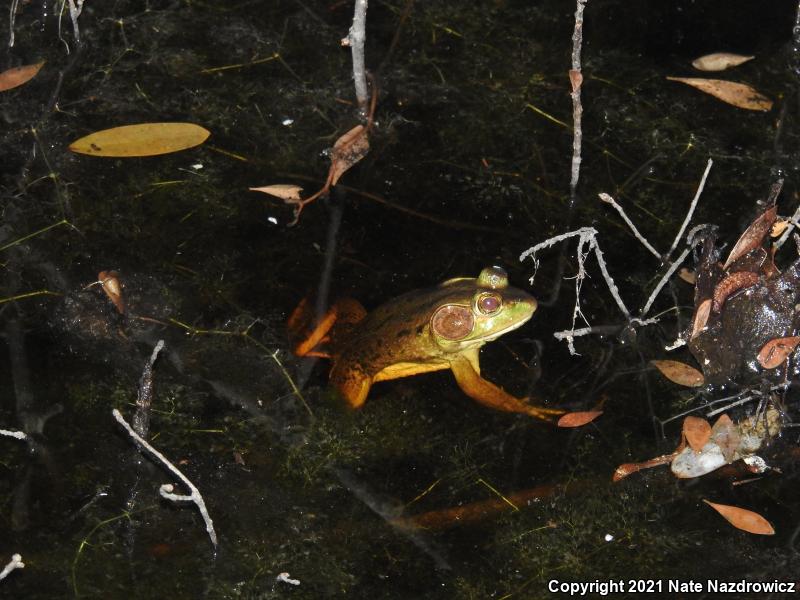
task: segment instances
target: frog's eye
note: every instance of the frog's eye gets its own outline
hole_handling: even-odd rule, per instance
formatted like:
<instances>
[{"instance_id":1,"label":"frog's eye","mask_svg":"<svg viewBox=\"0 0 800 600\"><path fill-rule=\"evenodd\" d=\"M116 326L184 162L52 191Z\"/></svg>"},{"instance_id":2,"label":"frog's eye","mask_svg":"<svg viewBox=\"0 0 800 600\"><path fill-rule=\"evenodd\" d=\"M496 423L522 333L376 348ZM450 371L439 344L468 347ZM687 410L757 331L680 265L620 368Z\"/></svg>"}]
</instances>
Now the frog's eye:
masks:
<instances>
[{"instance_id":1,"label":"frog's eye","mask_svg":"<svg viewBox=\"0 0 800 600\"><path fill-rule=\"evenodd\" d=\"M476 303L478 310L483 314L490 315L496 313L502 306L502 299L498 294L492 293L484 293L479 296Z\"/></svg>"},{"instance_id":2,"label":"frog's eye","mask_svg":"<svg viewBox=\"0 0 800 600\"><path fill-rule=\"evenodd\" d=\"M467 306L453 305L445 305L436 310L431 320L431 326L434 333L443 338L449 340L460 340L468 335L472 332L474 325L474 318L471 310Z\"/></svg>"}]
</instances>

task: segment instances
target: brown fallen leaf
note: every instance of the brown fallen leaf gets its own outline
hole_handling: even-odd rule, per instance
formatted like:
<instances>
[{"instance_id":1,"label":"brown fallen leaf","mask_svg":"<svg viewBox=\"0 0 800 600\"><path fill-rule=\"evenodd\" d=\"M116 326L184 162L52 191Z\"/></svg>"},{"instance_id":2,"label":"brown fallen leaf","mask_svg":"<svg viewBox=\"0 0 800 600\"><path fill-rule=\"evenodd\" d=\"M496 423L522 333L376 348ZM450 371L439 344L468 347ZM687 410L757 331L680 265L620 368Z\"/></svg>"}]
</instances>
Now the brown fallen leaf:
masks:
<instances>
[{"instance_id":1,"label":"brown fallen leaf","mask_svg":"<svg viewBox=\"0 0 800 600\"><path fill-rule=\"evenodd\" d=\"M650 363L655 367L668 379L675 383L689 387L698 387L704 385L704 377L702 373L696 369L684 363L672 360L651 360Z\"/></svg>"},{"instance_id":2,"label":"brown fallen leaf","mask_svg":"<svg viewBox=\"0 0 800 600\"><path fill-rule=\"evenodd\" d=\"M761 245L764 238L771 229L776 220L777 214L777 207L773 205L754 220L742 234L733 247L722 268L726 269L738 259Z\"/></svg>"},{"instance_id":3,"label":"brown fallen leaf","mask_svg":"<svg viewBox=\"0 0 800 600\"><path fill-rule=\"evenodd\" d=\"M107 296L112 302L119 313L124 315L126 308L125 302L122 293L122 288L116 271L101 271L98 275L98 280L103 290Z\"/></svg>"},{"instance_id":4,"label":"brown fallen leaf","mask_svg":"<svg viewBox=\"0 0 800 600\"><path fill-rule=\"evenodd\" d=\"M328 178L330 186L335 186L342 175L353 166L359 162L369 152L369 142L367 130L363 125L357 125L337 139L333 147L331 155L331 165Z\"/></svg>"},{"instance_id":5,"label":"brown fallen leaf","mask_svg":"<svg viewBox=\"0 0 800 600\"><path fill-rule=\"evenodd\" d=\"M771 100L747 84L715 79L671 77L667 77L668 80L685 83L736 107L748 110L763 111L769 111L773 104Z\"/></svg>"},{"instance_id":6,"label":"brown fallen leaf","mask_svg":"<svg viewBox=\"0 0 800 600\"><path fill-rule=\"evenodd\" d=\"M0 73L0 92L12 89L22 85L37 75L45 62L41 62L17 67L9 69Z\"/></svg>"},{"instance_id":7,"label":"brown fallen leaf","mask_svg":"<svg viewBox=\"0 0 800 600\"><path fill-rule=\"evenodd\" d=\"M724 305L728 297L741 290L754 286L759 283L760 279L758 273L746 271L739 271L728 276L721 280L713 290L712 308L714 312L719 313Z\"/></svg>"},{"instance_id":8,"label":"brown fallen leaf","mask_svg":"<svg viewBox=\"0 0 800 600\"><path fill-rule=\"evenodd\" d=\"M732 53L720 52L702 56L691 62L692 66L698 70L711 72L716 71L722 71L749 61L755 58L754 56L746 56Z\"/></svg>"},{"instance_id":9,"label":"brown fallen leaf","mask_svg":"<svg viewBox=\"0 0 800 600\"><path fill-rule=\"evenodd\" d=\"M209 137L210 132L204 128L191 123L161 122L129 125L98 131L75 141L68 147L72 152L94 156L122 158L131 157L142 157L160 155L176 152L202 144Z\"/></svg>"},{"instance_id":10,"label":"brown fallen leaf","mask_svg":"<svg viewBox=\"0 0 800 600\"><path fill-rule=\"evenodd\" d=\"M700 417L691 416L687 416L684 421L683 426L683 433L691 449L696 452L700 452L710 439L712 430L711 426L707 420Z\"/></svg>"},{"instance_id":11,"label":"brown fallen leaf","mask_svg":"<svg viewBox=\"0 0 800 600\"><path fill-rule=\"evenodd\" d=\"M690 339L694 338L706 327L710 314L712 306L712 300L708 298L700 303L695 312L693 319L692 329L690 335Z\"/></svg>"},{"instance_id":12,"label":"brown fallen leaf","mask_svg":"<svg viewBox=\"0 0 800 600\"><path fill-rule=\"evenodd\" d=\"M678 271L678 275L680 279L692 285L696 283L697 278L696 274L693 270L683 267Z\"/></svg>"},{"instance_id":13,"label":"brown fallen leaf","mask_svg":"<svg viewBox=\"0 0 800 600\"><path fill-rule=\"evenodd\" d=\"M757 359L760 365L766 369L772 369L782 365L794 351L800 341L800 336L789 336L791 337L776 338L769 341L764 345L757 355Z\"/></svg>"},{"instance_id":14,"label":"brown fallen leaf","mask_svg":"<svg viewBox=\"0 0 800 600\"><path fill-rule=\"evenodd\" d=\"M259 187L252 187L248 190L262 192L282 199L287 202L292 203L297 201L301 201L300 193L302 192L303 188L299 186L290 184L276 184L274 185Z\"/></svg>"},{"instance_id":15,"label":"brown fallen leaf","mask_svg":"<svg viewBox=\"0 0 800 600\"><path fill-rule=\"evenodd\" d=\"M749 510L734 506L714 503L704 499L703 501L714 509L736 528L750 533L762 535L774 535L775 532L773 526L763 517L757 513Z\"/></svg>"},{"instance_id":16,"label":"brown fallen leaf","mask_svg":"<svg viewBox=\"0 0 800 600\"><path fill-rule=\"evenodd\" d=\"M722 414L715 423L712 429L711 439L720 449L727 464L733 461L741 440L741 435L738 428L727 414Z\"/></svg>"},{"instance_id":17,"label":"brown fallen leaf","mask_svg":"<svg viewBox=\"0 0 800 600\"><path fill-rule=\"evenodd\" d=\"M569 428L579 427L588 424L604 413L603 411L597 410L595 411L579 411L565 414L559 418L557 425L558 427Z\"/></svg>"},{"instance_id":18,"label":"brown fallen leaf","mask_svg":"<svg viewBox=\"0 0 800 600\"><path fill-rule=\"evenodd\" d=\"M789 221L784 219L780 219L775 222L770 230L770 236L774 238L781 236L784 232L790 225Z\"/></svg>"}]
</instances>

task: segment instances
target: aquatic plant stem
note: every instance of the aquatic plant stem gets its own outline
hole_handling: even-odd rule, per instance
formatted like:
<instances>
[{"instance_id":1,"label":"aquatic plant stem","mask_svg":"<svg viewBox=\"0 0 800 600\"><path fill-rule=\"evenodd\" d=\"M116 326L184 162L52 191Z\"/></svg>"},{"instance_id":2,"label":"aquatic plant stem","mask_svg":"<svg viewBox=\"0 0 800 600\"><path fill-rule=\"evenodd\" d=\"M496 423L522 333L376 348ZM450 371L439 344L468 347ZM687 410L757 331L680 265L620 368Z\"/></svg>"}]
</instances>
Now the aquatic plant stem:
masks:
<instances>
[{"instance_id":1,"label":"aquatic plant stem","mask_svg":"<svg viewBox=\"0 0 800 600\"><path fill-rule=\"evenodd\" d=\"M11 437L21 440L27 439L27 433L20 431L15 431L0 429L0 436L4 436Z\"/></svg>"},{"instance_id":2,"label":"aquatic plant stem","mask_svg":"<svg viewBox=\"0 0 800 600\"><path fill-rule=\"evenodd\" d=\"M176 502L181 501L190 501L196 505L205 523L207 532L214 547L218 546L218 540L212 521L205 504L204 500L196 486L176 467L162 454L135 432L132 426L128 424L117 409L113 409L112 414L119 424L125 428L129 435L136 443L140 449L144 449L159 461L180 480L190 491L190 495L181 495L172 493L174 486L170 484L164 484L159 488L159 492L163 498Z\"/></svg>"}]
</instances>

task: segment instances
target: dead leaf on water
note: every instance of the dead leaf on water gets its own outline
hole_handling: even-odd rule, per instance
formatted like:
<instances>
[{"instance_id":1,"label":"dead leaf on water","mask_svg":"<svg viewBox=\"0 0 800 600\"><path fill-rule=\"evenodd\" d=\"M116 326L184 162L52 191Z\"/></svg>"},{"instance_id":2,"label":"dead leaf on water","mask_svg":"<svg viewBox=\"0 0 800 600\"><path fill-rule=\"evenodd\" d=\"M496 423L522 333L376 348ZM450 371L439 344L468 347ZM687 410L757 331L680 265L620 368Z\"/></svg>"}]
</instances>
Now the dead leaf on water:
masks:
<instances>
[{"instance_id":1,"label":"dead leaf on water","mask_svg":"<svg viewBox=\"0 0 800 600\"><path fill-rule=\"evenodd\" d=\"M668 80L685 83L736 107L756 111L769 111L774 103L768 98L747 84L723 80L698 78L667 77Z\"/></svg>"},{"instance_id":2,"label":"dead leaf on water","mask_svg":"<svg viewBox=\"0 0 800 600\"><path fill-rule=\"evenodd\" d=\"M331 165L329 175L330 186L335 186L342 175L348 170L362 159L369 152L369 142L366 128L362 125L358 125L353 128L341 136L334 144L331 155Z\"/></svg>"},{"instance_id":3,"label":"dead leaf on water","mask_svg":"<svg viewBox=\"0 0 800 600\"><path fill-rule=\"evenodd\" d=\"M712 431L711 426L707 420L700 417L691 416L687 416L684 421L683 426L683 432L690 447L696 452L700 452L710 439Z\"/></svg>"},{"instance_id":4,"label":"dead leaf on water","mask_svg":"<svg viewBox=\"0 0 800 600\"><path fill-rule=\"evenodd\" d=\"M717 420L712 428L712 440L720 449L727 464L733 461L741 441L741 436L739 430L727 414L723 413Z\"/></svg>"},{"instance_id":5,"label":"dead leaf on water","mask_svg":"<svg viewBox=\"0 0 800 600\"><path fill-rule=\"evenodd\" d=\"M290 184L276 184L262 187L252 187L248 190L262 192L279 198L289 202L301 201L300 193L302 192L303 188L299 186Z\"/></svg>"},{"instance_id":6,"label":"dead leaf on water","mask_svg":"<svg viewBox=\"0 0 800 600\"><path fill-rule=\"evenodd\" d=\"M690 335L690 339L694 339L707 325L712 306L712 300L709 297L700 303L695 312L693 319L692 329Z\"/></svg>"},{"instance_id":7,"label":"dead leaf on water","mask_svg":"<svg viewBox=\"0 0 800 600\"><path fill-rule=\"evenodd\" d=\"M667 378L675 383L689 387L698 387L704 385L704 377L702 373L696 369L684 363L672 360L651 360L650 363L654 366Z\"/></svg>"},{"instance_id":8,"label":"dead leaf on water","mask_svg":"<svg viewBox=\"0 0 800 600\"><path fill-rule=\"evenodd\" d=\"M714 503L704 499L703 501L713 508L734 526L739 529L750 533L762 535L774 535L775 532L773 526L763 517L757 513L749 510L734 506Z\"/></svg>"},{"instance_id":9,"label":"dead leaf on water","mask_svg":"<svg viewBox=\"0 0 800 600\"><path fill-rule=\"evenodd\" d=\"M695 68L702 71L722 71L749 61L755 58L754 56L746 56L732 53L722 52L701 56L690 63Z\"/></svg>"},{"instance_id":10,"label":"dead leaf on water","mask_svg":"<svg viewBox=\"0 0 800 600\"><path fill-rule=\"evenodd\" d=\"M103 290L107 296L112 302L119 313L124 315L126 310L126 306L122 292L122 287L119 280L119 274L115 271L101 271L98 275L98 280Z\"/></svg>"},{"instance_id":11,"label":"dead leaf on water","mask_svg":"<svg viewBox=\"0 0 800 600\"><path fill-rule=\"evenodd\" d=\"M203 143L211 133L204 128L191 123L168 122L129 125L98 131L73 142L68 149L77 153L95 156L123 158L128 157L143 157L167 154L187 149Z\"/></svg>"},{"instance_id":12,"label":"dead leaf on water","mask_svg":"<svg viewBox=\"0 0 800 600\"><path fill-rule=\"evenodd\" d=\"M689 284L694 285L696 282L697 277L695 271L684 267L678 271L679 278Z\"/></svg>"},{"instance_id":13,"label":"dead leaf on water","mask_svg":"<svg viewBox=\"0 0 800 600\"><path fill-rule=\"evenodd\" d=\"M790 225L789 221L784 219L780 219L775 222L770 230L770 236L774 238L781 236L784 232Z\"/></svg>"},{"instance_id":14,"label":"dead leaf on water","mask_svg":"<svg viewBox=\"0 0 800 600\"><path fill-rule=\"evenodd\" d=\"M38 63L21 66L9 69L0 73L0 92L12 89L22 85L37 75L39 71L45 63L43 61Z\"/></svg>"},{"instance_id":15,"label":"dead leaf on water","mask_svg":"<svg viewBox=\"0 0 800 600\"><path fill-rule=\"evenodd\" d=\"M576 412L568 413L559 418L557 425L558 427L569 428L579 427L588 424L604 413L602 411L580 411Z\"/></svg>"},{"instance_id":16,"label":"dead leaf on water","mask_svg":"<svg viewBox=\"0 0 800 600\"><path fill-rule=\"evenodd\" d=\"M760 246L764 238L771 229L776 220L777 214L777 207L773 205L756 218L741 235L732 249L722 268L726 269L734 262L754 249Z\"/></svg>"},{"instance_id":17,"label":"dead leaf on water","mask_svg":"<svg viewBox=\"0 0 800 600\"><path fill-rule=\"evenodd\" d=\"M766 369L772 369L782 365L792 353L800 342L800 336L789 336L791 337L776 338L769 341L764 345L757 355L757 359L760 365Z\"/></svg>"}]
</instances>

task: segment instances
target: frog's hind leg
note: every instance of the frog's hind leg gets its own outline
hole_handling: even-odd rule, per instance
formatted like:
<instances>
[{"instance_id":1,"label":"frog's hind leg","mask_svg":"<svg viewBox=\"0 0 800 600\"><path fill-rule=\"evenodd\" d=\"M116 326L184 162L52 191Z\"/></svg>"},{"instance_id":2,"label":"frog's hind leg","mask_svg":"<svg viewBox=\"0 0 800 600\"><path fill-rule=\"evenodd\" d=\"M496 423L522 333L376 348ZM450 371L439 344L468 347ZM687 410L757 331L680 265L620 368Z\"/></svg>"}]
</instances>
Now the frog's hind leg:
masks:
<instances>
[{"instance_id":1,"label":"frog's hind leg","mask_svg":"<svg viewBox=\"0 0 800 600\"><path fill-rule=\"evenodd\" d=\"M508 412L522 413L542 420L551 421L553 416L564 414L564 410L552 408L548 408L532 405L506 392L501 388L483 378L476 372L470 359L462 356L455 358L451 363L451 368L459 386L465 393L478 402L493 409Z\"/></svg>"},{"instance_id":2,"label":"frog's hind leg","mask_svg":"<svg viewBox=\"0 0 800 600\"><path fill-rule=\"evenodd\" d=\"M287 328L293 353L298 356L315 356L329 358L330 354L327 348L329 342L349 329L367 314L361 303L349 298L339 300L322 316L318 317L308 298L304 298L293 311L287 322Z\"/></svg>"}]
</instances>

